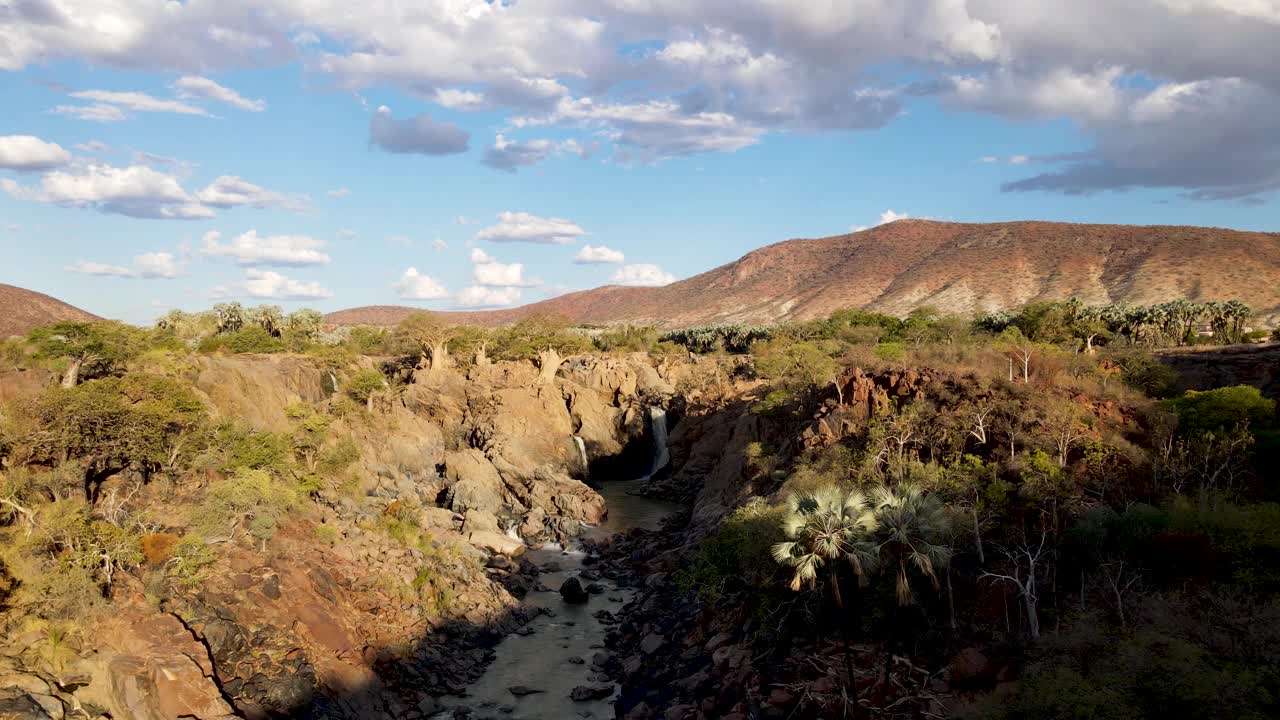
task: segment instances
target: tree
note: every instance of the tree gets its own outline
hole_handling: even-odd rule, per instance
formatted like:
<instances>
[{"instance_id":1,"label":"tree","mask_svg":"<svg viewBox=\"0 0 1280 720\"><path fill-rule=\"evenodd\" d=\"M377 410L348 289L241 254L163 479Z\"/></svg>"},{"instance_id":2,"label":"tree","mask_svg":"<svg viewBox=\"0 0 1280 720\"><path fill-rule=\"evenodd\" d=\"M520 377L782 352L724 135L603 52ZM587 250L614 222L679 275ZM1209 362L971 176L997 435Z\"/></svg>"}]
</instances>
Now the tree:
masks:
<instances>
[{"instance_id":1,"label":"tree","mask_svg":"<svg viewBox=\"0 0 1280 720\"><path fill-rule=\"evenodd\" d=\"M1013 548L997 546L998 551L1004 555L1010 568L1008 575L984 571L980 577L1012 584L1018 591L1023 602L1028 621L1029 634L1033 640L1039 638L1040 632L1038 613L1038 592L1037 577L1042 568L1048 548L1046 548L1048 532L1042 530L1038 544L1026 541Z\"/></svg>"},{"instance_id":2,"label":"tree","mask_svg":"<svg viewBox=\"0 0 1280 720\"><path fill-rule=\"evenodd\" d=\"M62 388L74 388L82 378L100 377L121 371L125 363L139 352L141 341L139 331L122 323L114 322L82 323L78 322L63 322L32 331L29 337L41 357L66 359L69 363L62 380Z\"/></svg>"},{"instance_id":3,"label":"tree","mask_svg":"<svg viewBox=\"0 0 1280 720\"><path fill-rule=\"evenodd\" d=\"M276 305L260 305L247 311L246 320L250 323L258 326L273 338L280 337L284 323L283 313L281 307Z\"/></svg>"},{"instance_id":4,"label":"tree","mask_svg":"<svg viewBox=\"0 0 1280 720\"><path fill-rule=\"evenodd\" d=\"M1004 351L1010 360L1010 380L1013 381L1013 362L1017 361L1020 367L1024 383L1029 383L1030 365L1035 349L1034 343L1015 325L1004 330L1000 335L1001 345Z\"/></svg>"},{"instance_id":5,"label":"tree","mask_svg":"<svg viewBox=\"0 0 1280 720\"><path fill-rule=\"evenodd\" d=\"M788 496L787 512L782 521L783 533L788 539L773 546L772 555L776 562L794 570L790 587L796 593L805 587L814 588L820 571L826 565L834 605L843 611L844 605L839 585L838 569L840 560L846 560L861 584L876 561L875 545L869 540L877 525L876 517L861 492L843 493L833 485L805 494ZM843 618L840 625L844 643L846 667L851 684L854 677L848 639Z\"/></svg>"},{"instance_id":6,"label":"tree","mask_svg":"<svg viewBox=\"0 0 1280 720\"><path fill-rule=\"evenodd\" d=\"M503 358L516 360L534 359L540 370L538 383L543 384L552 382L566 355L584 351L590 348L590 342L585 336L571 331L570 321L563 316L539 313L526 316L512 326L499 333L497 337L498 352Z\"/></svg>"},{"instance_id":7,"label":"tree","mask_svg":"<svg viewBox=\"0 0 1280 720\"><path fill-rule=\"evenodd\" d=\"M85 496L91 502L96 501L101 483L131 468L147 479L157 471L170 470L190 447L190 440L207 417L203 405L190 389L171 379L155 376L139 375L89 381L74 388L55 388L36 399L29 410L36 426L29 439L34 463L53 467L68 461L76 463L82 473Z\"/></svg>"},{"instance_id":8,"label":"tree","mask_svg":"<svg viewBox=\"0 0 1280 720\"><path fill-rule=\"evenodd\" d=\"M806 342L795 343L784 340L774 340L757 344L753 350L754 362L757 371L785 389L801 392L826 385L834 385L841 402L843 398L837 379L841 370L840 364L813 344Z\"/></svg>"},{"instance_id":9,"label":"tree","mask_svg":"<svg viewBox=\"0 0 1280 720\"><path fill-rule=\"evenodd\" d=\"M1060 467L1066 467L1070 450L1082 439L1087 436L1089 429L1087 422L1091 417L1084 413L1076 402L1070 399L1059 399L1051 402L1041 421L1042 425L1051 438L1058 453L1058 462Z\"/></svg>"},{"instance_id":10,"label":"tree","mask_svg":"<svg viewBox=\"0 0 1280 720\"><path fill-rule=\"evenodd\" d=\"M244 325L246 321L244 309L238 301L214 304L213 311L217 321L217 332L221 334L239 331Z\"/></svg>"},{"instance_id":11,"label":"tree","mask_svg":"<svg viewBox=\"0 0 1280 720\"><path fill-rule=\"evenodd\" d=\"M893 487L882 485L875 488L870 493L871 503L878 525L876 553L885 566L896 569L896 596L900 606L912 605L916 600L911 588L909 568L913 567L931 582L935 590L939 589L937 570L948 565L952 552L943 542L949 527L949 522L942 502L935 496L927 494L915 483L903 482Z\"/></svg>"},{"instance_id":12,"label":"tree","mask_svg":"<svg viewBox=\"0 0 1280 720\"><path fill-rule=\"evenodd\" d=\"M288 315L284 321L285 328L288 332L308 341L314 340L319 333L323 322L323 315L318 311L308 308L302 308Z\"/></svg>"},{"instance_id":13,"label":"tree","mask_svg":"<svg viewBox=\"0 0 1280 720\"><path fill-rule=\"evenodd\" d=\"M420 312L410 316L400 323L397 329L397 334L411 342L419 349L423 363L430 362L429 370L432 374L443 371L449 366L449 346L457 332L457 328L448 324L432 313Z\"/></svg>"},{"instance_id":14,"label":"tree","mask_svg":"<svg viewBox=\"0 0 1280 720\"><path fill-rule=\"evenodd\" d=\"M373 408L373 400L377 393L387 386L386 377L376 369L362 369L351 376L346 385L345 392L349 397L366 405L366 409L371 412Z\"/></svg>"}]
</instances>

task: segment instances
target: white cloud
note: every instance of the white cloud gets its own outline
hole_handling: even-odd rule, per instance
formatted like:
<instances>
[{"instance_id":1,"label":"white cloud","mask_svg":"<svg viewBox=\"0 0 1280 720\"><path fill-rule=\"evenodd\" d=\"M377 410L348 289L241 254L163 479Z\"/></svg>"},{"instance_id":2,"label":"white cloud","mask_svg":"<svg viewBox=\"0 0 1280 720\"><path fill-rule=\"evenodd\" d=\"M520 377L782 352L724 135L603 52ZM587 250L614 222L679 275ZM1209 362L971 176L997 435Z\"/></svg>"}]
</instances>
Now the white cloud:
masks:
<instances>
[{"instance_id":1,"label":"white cloud","mask_svg":"<svg viewBox=\"0 0 1280 720\"><path fill-rule=\"evenodd\" d=\"M215 231L206 234L200 253L208 257L233 259L239 265L259 265L295 267L330 264L331 258L324 250L327 244L323 241L305 236L280 235L260 237L255 230L250 230L227 243L220 243L221 234Z\"/></svg>"},{"instance_id":2,"label":"white cloud","mask_svg":"<svg viewBox=\"0 0 1280 720\"><path fill-rule=\"evenodd\" d=\"M116 122L125 120L129 116L121 109L113 105L102 104L82 105L64 105L56 105L50 112L76 118L81 120L99 122Z\"/></svg>"},{"instance_id":3,"label":"white cloud","mask_svg":"<svg viewBox=\"0 0 1280 720\"><path fill-rule=\"evenodd\" d=\"M496 288L490 287L470 286L459 292L455 298L455 306L462 308L480 308L512 306L520 302L522 294L520 288L516 287Z\"/></svg>"},{"instance_id":4,"label":"white cloud","mask_svg":"<svg viewBox=\"0 0 1280 720\"><path fill-rule=\"evenodd\" d=\"M66 268L70 272L92 275L150 279L172 279L180 276L183 272L181 265L173 254L166 252L155 252L134 256L132 266L123 266L87 261L80 261Z\"/></svg>"},{"instance_id":5,"label":"white cloud","mask_svg":"<svg viewBox=\"0 0 1280 720\"><path fill-rule=\"evenodd\" d=\"M559 218L546 218L523 212L508 212L499 213L497 224L483 229L476 234L476 239L497 242L524 242L550 244L567 244L586 234L585 230L570 220Z\"/></svg>"},{"instance_id":6,"label":"white cloud","mask_svg":"<svg viewBox=\"0 0 1280 720\"><path fill-rule=\"evenodd\" d=\"M112 152L113 148L109 145L100 141L93 140L83 143L78 143L75 147L83 152L100 154Z\"/></svg>"},{"instance_id":7,"label":"white cloud","mask_svg":"<svg viewBox=\"0 0 1280 720\"><path fill-rule=\"evenodd\" d=\"M573 139L557 142L545 139L538 139L522 142L507 139L502 133L498 133L492 146L486 149L482 162L489 167L515 173L519 167L535 165L552 156L566 153L576 155L584 159L589 158L595 148L583 146Z\"/></svg>"},{"instance_id":8,"label":"white cloud","mask_svg":"<svg viewBox=\"0 0 1280 720\"><path fill-rule=\"evenodd\" d=\"M263 112L266 108L266 102L260 99L247 99L235 91L205 77L188 75L181 77L173 84L178 91L179 97L189 99L200 98L218 101L231 105L239 109L254 112Z\"/></svg>"},{"instance_id":9,"label":"white cloud","mask_svg":"<svg viewBox=\"0 0 1280 720\"><path fill-rule=\"evenodd\" d=\"M619 264L624 262L626 256L620 251L614 250L605 246L594 246L587 244L582 247L575 256L574 262L578 264Z\"/></svg>"},{"instance_id":10,"label":"white cloud","mask_svg":"<svg viewBox=\"0 0 1280 720\"><path fill-rule=\"evenodd\" d=\"M478 224L479 221L471 219L463 215L458 215L455 219L455 223L459 225L471 225Z\"/></svg>"},{"instance_id":11,"label":"white cloud","mask_svg":"<svg viewBox=\"0 0 1280 720\"><path fill-rule=\"evenodd\" d=\"M104 212L144 218L191 219L213 217L213 210L192 199L174 176L143 166L137 165L120 168L104 164L92 164L65 170L55 170L42 176L39 189L24 187L10 181L0 181L0 186L13 196L30 201L51 203L67 207L92 207Z\"/></svg>"},{"instance_id":12,"label":"white cloud","mask_svg":"<svg viewBox=\"0 0 1280 720\"><path fill-rule=\"evenodd\" d=\"M999 159L994 156L985 156L979 158L977 162L985 164L989 164L998 163Z\"/></svg>"},{"instance_id":13,"label":"white cloud","mask_svg":"<svg viewBox=\"0 0 1280 720\"><path fill-rule=\"evenodd\" d=\"M57 144L29 135L9 135L0 137L0 168L21 171L34 171L50 169L68 163L71 159L71 154Z\"/></svg>"},{"instance_id":14,"label":"white cloud","mask_svg":"<svg viewBox=\"0 0 1280 720\"><path fill-rule=\"evenodd\" d=\"M326 195L331 198L339 199L348 197L351 195L351 191L347 188L340 188L327 191Z\"/></svg>"},{"instance_id":15,"label":"white cloud","mask_svg":"<svg viewBox=\"0 0 1280 720\"><path fill-rule=\"evenodd\" d=\"M358 233L356 231L349 229L341 229L334 234L340 239L347 240L352 239L358 236Z\"/></svg>"},{"instance_id":16,"label":"white cloud","mask_svg":"<svg viewBox=\"0 0 1280 720\"><path fill-rule=\"evenodd\" d=\"M432 247L435 251L439 252L443 252L447 250L449 246L448 242L440 238L436 238L432 240Z\"/></svg>"},{"instance_id":17,"label":"white cloud","mask_svg":"<svg viewBox=\"0 0 1280 720\"><path fill-rule=\"evenodd\" d=\"M472 248L470 255L470 261L474 264L486 264L496 262L496 259L480 248Z\"/></svg>"},{"instance_id":18,"label":"white cloud","mask_svg":"<svg viewBox=\"0 0 1280 720\"><path fill-rule=\"evenodd\" d=\"M662 286L674 282L676 278L671 274L664 271L656 264L630 264L619 268L612 277L612 282L622 285L635 286Z\"/></svg>"},{"instance_id":19,"label":"white cloud","mask_svg":"<svg viewBox=\"0 0 1280 720\"><path fill-rule=\"evenodd\" d=\"M891 209L888 209L880 214L879 221L880 225L891 223L898 220L907 219L911 216L907 213L898 213Z\"/></svg>"},{"instance_id":20,"label":"white cloud","mask_svg":"<svg viewBox=\"0 0 1280 720\"><path fill-rule=\"evenodd\" d=\"M372 116L369 128L370 143L392 153L412 153L430 155L445 155L461 153L468 149L469 133L457 126L446 122L437 122L425 113L403 120L396 120L387 106L381 106Z\"/></svg>"},{"instance_id":21,"label":"white cloud","mask_svg":"<svg viewBox=\"0 0 1280 720\"><path fill-rule=\"evenodd\" d=\"M332 297L332 293L316 282L303 282L287 277L276 272L250 268L245 271L244 279L238 288L241 293L253 298L287 300L314 300Z\"/></svg>"},{"instance_id":22,"label":"white cloud","mask_svg":"<svg viewBox=\"0 0 1280 720\"><path fill-rule=\"evenodd\" d=\"M450 109L467 110L486 109L489 105L482 93L448 88L437 89L433 99L437 104Z\"/></svg>"},{"instance_id":23,"label":"white cloud","mask_svg":"<svg viewBox=\"0 0 1280 720\"><path fill-rule=\"evenodd\" d=\"M1015 155L1008 158L1008 162L1011 164L1026 164L1029 160L1028 156L1024 155Z\"/></svg>"},{"instance_id":24,"label":"white cloud","mask_svg":"<svg viewBox=\"0 0 1280 720\"><path fill-rule=\"evenodd\" d=\"M404 273L400 279L392 285L401 299L412 300L429 300L442 299L449 296L448 290L432 277L422 274L414 267L410 267Z\"/></svg>"},{"instance_id":25,"label":"white cloud","mask_svg":"<svg viewBox=\"0 0 1280 720\"><path fill-rule=\"evenodd\" d=\"M493 262L477 264L473 266L473 277L477 285L488 287L525 287L537 285L523 277L523 264L519 263L508 264Z\"/></svg>"},{"instance_id":26,"label":"white cloud","mask_svg":"<svg viewBox=\"0 0 1280 720\"><path fill-rule=\"evenodd\" d=\"M210 117L209 113L204 109L179 100L154 97L145 93L98 90L86 90L68 93L71 97L90 101L97 105L115 106L119 109L137 112L168 113Z\"/></svg>"},{"instance_id":27,"label":"white cloud","mask_svg":"<svg viewBox=\"0 0 1280 720\"><path fill-rule=\"evenodd\" d=\"M213 207L226 208L238 206L252 206L259 209L274 208L296 211L303 211L309 209L306 196L286 194L268 190L235 176L224 175L217 178L209 185L197 193L196 198L199 202Z\"/></svg>"}]
</instances>

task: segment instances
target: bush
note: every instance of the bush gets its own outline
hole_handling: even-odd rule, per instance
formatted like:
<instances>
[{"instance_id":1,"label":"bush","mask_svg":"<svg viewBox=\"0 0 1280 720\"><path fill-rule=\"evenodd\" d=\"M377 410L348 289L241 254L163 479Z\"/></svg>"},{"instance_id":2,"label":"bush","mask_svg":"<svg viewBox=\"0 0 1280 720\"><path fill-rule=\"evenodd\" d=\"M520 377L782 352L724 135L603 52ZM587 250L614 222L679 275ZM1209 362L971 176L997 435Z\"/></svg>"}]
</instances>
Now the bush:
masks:
<instances>
[{"instance_id":1,"label":"bush","mask_svg":"<svg viewBox=\"0 0 1280 720\"><path fill-rule=\"evenodd\" d=\"M690 565L678 574L677 580L684 591L696 591L704 602L715 603L725 591L744 589L760 592L776 584L776 565L771 558L772 546L783 539L780 523L786 508L771 506L761 498L755 498L726 518L715 532L701 541Z\"/></svg>"},{"instance_id":2,"label":"bush","mask_svg":"<svg viewBox=\"0 0 1280 720\"><path fill-rule=\"evenodd\" d=\"M1180 431L1191 434L1229 431L1247 423L1251 429L1263 429L1271 426L1275 418L1275 402L1262 396L1259 388L1248 386L1234 386L1205 391L1188 391L1184 396L1165 401L1165 406L1178 415Z\"/></svg>"},{"instance_id":3,"label":"bush","mask_svg":"<svg viewBox=\"0 0 1280 720\"><path fill-rule=\"evenodd\" d=\"M236 331L213 336L201 341L198 350L205 353L228 352L239 354L251 353L266 354L286 351L286 341L274 336L260 325L250 325Z\"/></svg>"},{"instance_id":4,"label":"bush","mask_svg":"<svg viewBox=\"0 0 1280 720\"><path fill-rule=\"evenodd\" d=\"M150 567L161 567L172 557L179 540L178 536L171 533L160 532L145 534L141 540L141 549L146 562Z\"/></svg>"},{"instance_id":5,"label":"bush","mask_svg":"<svg viewBox=\"0 0 1280 720\"><path fill-rule=\"evenodd\" d=\"M377 370L371 369L362 369L353 374L347 381L344 391L351 399L362 404L369 405L374 395L388 386L385 376Z\"/></svg>"},{"instance_id":6,"label":"bush","mask_svg":"<svg viewBox=\"0 0 1280 720\"><path fill-rule=\"evenodd\" d=\"M647 352L652 350L659 340L659 331L653 326L628 326L607 329L592 337L592 342L595 348L604 352Z\"/></svg>"},{"instance_id":7,"label":"bush","mask_svg":"<svg viewBox=\"0 0 1280 720\"><path fill-rule=\"evenodd\" d=\"M173 555L166 564L170 577L189 587L195 587L202 583L207 576L208 569L213 563L215 558L214 551L200 535L187 535L173 547Z\"/></svg>"},{"instance_id":8,"label":"bush","mask_svg":"<svg viewBox=\"0 0 1280 720\"><path fill-rule=\"evenodd\" d=\"M192 518L193 526L199 534L209 538L233 538L245 530L258 540L268 540L273 536L280 521L298 504L300 491L295 485L275 477L265 470L241 468L233 475L210 485L203 501Z\"/></svg>"}]
</instances>

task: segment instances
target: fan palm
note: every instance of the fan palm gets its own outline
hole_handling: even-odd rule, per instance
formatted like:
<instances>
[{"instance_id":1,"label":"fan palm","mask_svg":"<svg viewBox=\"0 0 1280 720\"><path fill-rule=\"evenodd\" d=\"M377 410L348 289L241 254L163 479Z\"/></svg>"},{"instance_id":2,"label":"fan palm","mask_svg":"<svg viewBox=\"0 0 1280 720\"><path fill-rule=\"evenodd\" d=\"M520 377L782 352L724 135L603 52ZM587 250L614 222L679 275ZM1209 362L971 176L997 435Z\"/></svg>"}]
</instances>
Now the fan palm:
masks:
<instances>
[{"instance_id":1,"label":"fan palm","mask_svg":"<svg viewBox=\"0 0 1280 720\"><path fill-rule=\"evenodd\" d=\"M896 593L900 607L916 602L911 587L909 568L913 566L931 582L935 590L939 589L937 570L946 566L953 551L944 543L949 522L942 502L935 496L925 494L917 484L900 482L896 487L880 486L870 491L871 502L879 527L876 554L886 565L896 568Z\"/></svg>"},{"instance_id":2,"label":"fan palm","mask_svg":"<svg viewBox=\"0 0 1280 720\"><path fill-rule=\"evenodd\" d=\"M776 562L794 569L790 587L794 591L815 587L820 569L827 566L833 601L836 607L844 610L838 575L839 560L847 561L861 584L876 562L875 545L869 538L877 527L876 518L863 494L857 491L846 493L831 485L809 493L790 496L787 501L787 512L781 525L788 540L773 545L772 555ZM845 621L841 617L840 627L849 682L854 682L853 667Z\"/></svg>"}]
</instances>

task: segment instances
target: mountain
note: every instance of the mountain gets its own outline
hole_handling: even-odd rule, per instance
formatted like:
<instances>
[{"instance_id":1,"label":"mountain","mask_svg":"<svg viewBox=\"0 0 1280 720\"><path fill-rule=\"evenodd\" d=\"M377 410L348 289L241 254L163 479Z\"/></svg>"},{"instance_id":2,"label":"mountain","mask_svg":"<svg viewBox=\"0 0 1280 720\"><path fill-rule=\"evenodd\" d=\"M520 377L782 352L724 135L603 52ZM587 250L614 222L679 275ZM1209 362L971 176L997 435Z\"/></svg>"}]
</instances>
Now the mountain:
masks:
<instances>
[{"instance_id":1,"label":"mountain","mask_svg":"<svg viewBox=\"0 0 1280 720\"><path fill-rule=\"evenodd\" d=\"M93 321L101 318L44 294L5 284L0 285L0 338L24 334L37 327L63 321Z\"/></svg>"},{"instance_id":2,"label":"mountain","mask_svg":"<svg viewBox=\"0 0 1280 720\"><path fill-rule=\"evenodd\" d=\"M979 224L902 220L861 232L825 238L789 240L758 249L733 262L688 279L657 288L607 286L565 295L511 310L443 314L462 323L501 324L532 312L554 312L583 323L648 322L675 326L722 322L764 323L824 316L838 308L853 306L902 316L923 304L962 314L1017 308L1031 301L1077 297L1090 304L1122 303L1148 304L1181 297L1198 300L1243 299L1265 320L1280 315L1280 234L1195 227L1068 224L1035 221ZM340 311L327 316L333 324L392 324L418 309L378 306Z\"/></svg>"}]
</instances>

